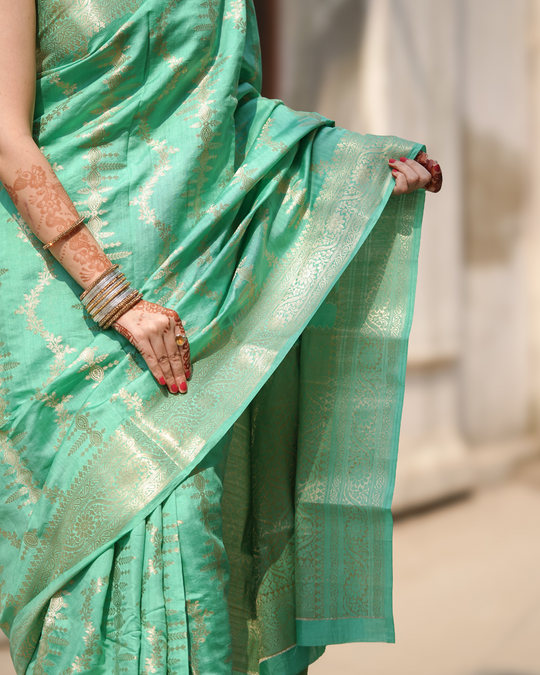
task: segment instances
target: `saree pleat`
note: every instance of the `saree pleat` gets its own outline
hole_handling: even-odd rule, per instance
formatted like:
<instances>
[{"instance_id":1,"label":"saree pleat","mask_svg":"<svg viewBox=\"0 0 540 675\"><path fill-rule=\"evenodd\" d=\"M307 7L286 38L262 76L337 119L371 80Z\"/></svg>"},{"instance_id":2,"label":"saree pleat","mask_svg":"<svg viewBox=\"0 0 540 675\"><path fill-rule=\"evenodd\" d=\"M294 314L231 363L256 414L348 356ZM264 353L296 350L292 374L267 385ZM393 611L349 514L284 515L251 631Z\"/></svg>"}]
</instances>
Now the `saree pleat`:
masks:
<instances>
[{"instance_id":1,"label":"saree pleat","mask_svg":"<svg viewBox=\"0 0 540 675\"><path fill-rule=\"evenodd\" d=\"M0 626L8 634L17 673L173 673L298 675L333 642L394 639L391 600L391 504L404 383L407 343L412 318L423 194L392 198L388 158L415 155L422 147L399 138L354 135L315 113L299 113L260 96L259 46L253 4L239 0L38 1L38 83L34 136L104 249L148 299L178 310L190 338L195 373L186 397L173 397L157 385L136 351L117 333L98 331L77 301L78 286L42 248L2 190L0 289L0 492Z\"/></svg>"},{"instance_id":2,"label":"saree pleat","mask_svg":"<svg viewBox=\"0 0 540 675\"><path fill-rule=\"evenodd\" d=\"M41 639L27 672L34 675L50 672L70 674L84 672L106 675L123 673L133 675L161 672L176 674L223 672L220 668L231 661L231 641L227 617L223 616L212 626L211 639L207 621L214 613L210 608L221 609L224 605L229 572L222 540L220 509L224 467L230 440L230 433L215 447L207 460L202 462L188 479L145 519L96 559L51 598L45 619ZM206 548L206 564L202 565L201 540ZM64 661L69 651L73 659L69 665Z\"/></svg>"}]
</instances>

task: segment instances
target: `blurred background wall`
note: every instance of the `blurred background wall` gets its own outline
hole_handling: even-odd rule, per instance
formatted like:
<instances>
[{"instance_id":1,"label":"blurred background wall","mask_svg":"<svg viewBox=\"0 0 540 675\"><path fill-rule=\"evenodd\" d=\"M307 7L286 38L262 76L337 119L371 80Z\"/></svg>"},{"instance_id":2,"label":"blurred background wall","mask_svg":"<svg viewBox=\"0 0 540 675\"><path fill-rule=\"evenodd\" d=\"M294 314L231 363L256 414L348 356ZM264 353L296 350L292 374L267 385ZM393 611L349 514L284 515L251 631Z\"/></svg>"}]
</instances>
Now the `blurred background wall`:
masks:
<instances>
[{"instance_id":1,"label":"blurred background wall","mask_svg":"<svg viewBox=\"0 0 540 675\"><path fill-rule=\"evenodd\" d=\"M440 161L444 171L445 189L437 196L427 195L414 323L411 338L394 509L395 513L450 496L505 477L518 462L540 451L540 191L533 189L537 173L534 150L540 150L538 127L540 87L540 3L536 0L275 0L271 2L257 2L262 37L266 94L300 110L316 110L342 126L362 133L393 134L425 143L430 156Z\"/></svg>"}]
</instances>

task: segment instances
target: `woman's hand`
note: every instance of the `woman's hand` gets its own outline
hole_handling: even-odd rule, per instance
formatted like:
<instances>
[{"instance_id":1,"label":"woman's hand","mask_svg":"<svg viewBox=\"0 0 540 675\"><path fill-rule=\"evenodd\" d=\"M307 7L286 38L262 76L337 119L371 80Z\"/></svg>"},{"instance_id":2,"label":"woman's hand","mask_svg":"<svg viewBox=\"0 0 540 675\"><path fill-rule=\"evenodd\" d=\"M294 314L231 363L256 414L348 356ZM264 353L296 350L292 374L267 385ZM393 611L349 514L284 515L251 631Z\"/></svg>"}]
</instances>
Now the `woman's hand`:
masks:
<instances>
[{"instance_id":1,"label":"woman's hand","mask_svg":"<svg viewBox=\"0 0 540 675\"><path fill-rule=\"evenodd\" d=\"M114 323L114 328L137 348L146 362L151 372L159 383L167 386L172 393L187 393L187 381L191 376L191 363L189 343L182 323L178 315L175 311L147 301L142 300L131 309L123 315Z\"/></svg>"},{"instance_id":2,"label":"woman's hand","mask_svg":"<svg viewBox=\"0 0 540 675\"><path fill-rule=\"evenodd\" d=\"M438 192L442 186L442 172L439 164L429 158L426 153L420 151L415 160L407 159L403 157L398 161L391 159L389 162L396 184L393 191L393 195L398 195L407 194L421 188L431 192Z\"/></svg>"}]
</instances>

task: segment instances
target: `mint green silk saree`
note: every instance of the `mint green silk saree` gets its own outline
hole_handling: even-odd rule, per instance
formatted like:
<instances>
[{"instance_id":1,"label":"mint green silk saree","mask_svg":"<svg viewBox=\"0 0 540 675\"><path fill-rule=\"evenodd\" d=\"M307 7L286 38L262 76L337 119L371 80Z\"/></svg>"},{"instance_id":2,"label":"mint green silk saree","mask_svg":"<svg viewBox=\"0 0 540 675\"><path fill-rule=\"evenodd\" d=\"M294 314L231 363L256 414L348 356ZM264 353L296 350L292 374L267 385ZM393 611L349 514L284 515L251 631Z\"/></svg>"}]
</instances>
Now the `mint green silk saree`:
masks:
<instances>
[{"instance_id":1,"label":"mint green silk saree","mask_svg":"<svg viewBox=\"0 0 540 675\"><path fill-rule=\"evenodd\" d=\"M318 114L294 112L280 102L260 97L259 43L251 0L38 0L38 79L34 136L105 251L147 299L178 310L190 337L195 372L186 397L172 396L157 384L135 350L119 334L97 330L78 302L79 288L39 243L17 214L5 190L1 191L0 308L0 625L9 636L15 666L19 674L252 674L296 675L322 654L325 645L350 641L394 641L391 598L391 504L403 393L407 342L412 317L423 193L393 198L388 158L416 155L421 146L397 138L364 136L340 129Z\"/></svg>"}]
</instances>

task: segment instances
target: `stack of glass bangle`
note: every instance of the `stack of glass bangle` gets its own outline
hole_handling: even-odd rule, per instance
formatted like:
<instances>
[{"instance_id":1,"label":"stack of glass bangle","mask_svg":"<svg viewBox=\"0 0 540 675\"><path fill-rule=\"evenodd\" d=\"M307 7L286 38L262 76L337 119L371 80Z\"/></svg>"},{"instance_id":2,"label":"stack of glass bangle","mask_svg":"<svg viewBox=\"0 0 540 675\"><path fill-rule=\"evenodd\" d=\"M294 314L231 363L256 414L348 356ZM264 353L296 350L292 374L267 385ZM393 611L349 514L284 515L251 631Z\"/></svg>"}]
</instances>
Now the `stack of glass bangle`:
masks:
<instances>
[{"instance_id":1,"label":"stack of glass bangle","mask_svg":"<svg viewBox=\"0 0 540 675\"><path fill-rule=\"evenodd\" d=\"M93 320L97 322L102 329L107 329L126 312L142 299L142 295L139 291L132 289L124 274L120 272L118 265L113 265L95 280L91 286L79 297L81 301Z\"/></svg>"}]
</instances>

